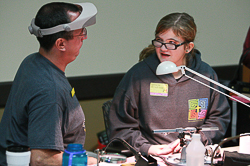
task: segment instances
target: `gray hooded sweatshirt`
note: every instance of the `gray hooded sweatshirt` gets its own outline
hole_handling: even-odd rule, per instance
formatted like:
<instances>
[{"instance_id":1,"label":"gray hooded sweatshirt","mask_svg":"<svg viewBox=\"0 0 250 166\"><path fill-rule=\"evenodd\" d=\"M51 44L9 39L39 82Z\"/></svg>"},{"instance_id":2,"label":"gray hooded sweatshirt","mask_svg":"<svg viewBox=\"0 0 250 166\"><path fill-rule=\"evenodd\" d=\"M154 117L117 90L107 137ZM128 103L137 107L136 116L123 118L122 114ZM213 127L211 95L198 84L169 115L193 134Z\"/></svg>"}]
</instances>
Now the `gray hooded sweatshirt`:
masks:
<instances>
[{"instance_id":1,"label":"gray hooded sweatshirt","mask_svg":"<svg viewBox=\"0 0 250 166\"><path fill-rule=\"evenodd\" d=\"M148 150L151 145L168 144L177 139L178 133L162 134L156 134L151 131L158 129L169 129L191 127L219 127L218 131L208 131L200 132L204 145L219 143L223 138L230 121L230 107L227 98L223 95L183 75L179 80L175 79L172 74L160 75L156 75L156 69L160 62L155 52L150 56L142 61L134 65L125 75L118 86L115 93L110 110L109 117L110 123L108 132L110 136L110 141L114 138L122 138L143 154L147 155ZM189 68L208 77L213 80L218 81L217 75L213 69L206 63L201 60L201 55L199 51L195 49L195 58L191 58L189 62ZM187 71L186 72L187 75L213 87L217 88L219 87Z\"/></svg>"}]
</instances>

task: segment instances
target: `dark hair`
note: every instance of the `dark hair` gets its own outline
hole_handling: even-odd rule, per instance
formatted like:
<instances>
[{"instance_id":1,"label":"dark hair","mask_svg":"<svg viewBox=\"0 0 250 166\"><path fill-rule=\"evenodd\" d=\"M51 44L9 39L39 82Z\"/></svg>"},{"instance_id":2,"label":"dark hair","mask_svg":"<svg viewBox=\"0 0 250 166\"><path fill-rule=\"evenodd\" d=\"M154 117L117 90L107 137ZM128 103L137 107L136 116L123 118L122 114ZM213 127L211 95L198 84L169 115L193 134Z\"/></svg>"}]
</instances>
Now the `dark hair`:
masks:
<instances>
[{"instance_id":1,"label":"dark hair","mask_svg":"<svg viewBox=\"0 0 250 166\"><path fill-rule=\"evenodd\" d=\"M71 20L68 14L68 11L77 12L81 12L80 8L73 4L60 2L53 2L44 5L40 8L35 18L35 25L36 25L42 29L46 28L50 28L61 24L69 23L72 21ZM48 51L52 48L55 42L58 38L64 38L67 40L74 38L72 32L70 32L62 31L57 33L49 35L46 35L42 37L36 37L39 42L41 47Z\"/></svg>"},{"instance_id":2,"label":"dark hair","mask_svg":"<svg viewBox=\"0 0 250 166\"><path fill-rule=\"evenodd\" d=\"M159 22L156 28L155 32L155 36L166 31L170 29L172 29L175 34L175 35L180 36L186 41L184 42L193 42L195 38L197 29L193 17L192 17L186 13L171 13L171 14L164 16ZM155 52L155 48L153 45L149 45L149 46L143 49L140 54L139 61L141 61L147 57L154 52ZM194 55L194 49L190 52L193 57ZM188 57L187 60L188 62Z\"/></svg>"}]
</instances>

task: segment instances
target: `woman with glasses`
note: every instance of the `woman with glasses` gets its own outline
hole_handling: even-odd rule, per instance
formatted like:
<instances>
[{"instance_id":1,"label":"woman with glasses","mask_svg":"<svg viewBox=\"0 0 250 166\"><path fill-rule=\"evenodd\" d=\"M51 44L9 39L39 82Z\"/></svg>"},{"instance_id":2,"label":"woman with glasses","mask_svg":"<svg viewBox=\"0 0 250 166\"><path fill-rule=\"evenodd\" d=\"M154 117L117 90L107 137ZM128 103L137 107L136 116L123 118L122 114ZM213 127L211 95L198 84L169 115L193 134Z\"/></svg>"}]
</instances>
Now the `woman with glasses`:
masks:
<instances>
[{"instance_id":1,"label":"woman with glasses","mask_svg":"<svg viewBox=\"0 0 250 166\"><path fill-rule=\"evenodd\" d=\"M133 66L125 75L116 90L110 110L109 119L110 117L110 130L109 128L110 139L118 137L125 140L143 154L162 155L181 151L180 142L178 138L178 133L160 134L156 134L151 131L161 129L170 129L192 127L219 127L218 131L200 131L202 141L205 145L219 143L224 136L230 120L230 108L226 97L215 91L182 75L180 71L172 74L160 75L156 75L156 69L159 64L164 61L173 61L177 66L184 65L212 79L218 81L215 71L206 63L201 60L201 53L196 49L194 49L194 41L196 34L196 25L193 18L186 13L171 13L160 20L155 31L155 38L147 48L143 49L140 55L140 62ZM209 82L186 71L187 75L212 86Z\"/></svg>"}]
</instances>

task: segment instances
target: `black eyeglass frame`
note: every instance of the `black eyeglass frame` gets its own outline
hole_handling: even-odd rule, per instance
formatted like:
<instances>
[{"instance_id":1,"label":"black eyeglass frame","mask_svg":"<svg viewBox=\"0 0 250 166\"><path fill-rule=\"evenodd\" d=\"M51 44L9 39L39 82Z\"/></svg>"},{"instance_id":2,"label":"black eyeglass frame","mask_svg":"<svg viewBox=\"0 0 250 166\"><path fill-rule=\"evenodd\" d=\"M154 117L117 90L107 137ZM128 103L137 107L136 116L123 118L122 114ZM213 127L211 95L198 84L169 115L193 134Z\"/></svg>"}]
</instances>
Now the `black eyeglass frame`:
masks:
<instances>
[{"instance_id":1,"label":"black eyeglass frame","mask_svg":"<svg viewBox=\"0 0 250 166\"><path fill-rule=\"evenodd\" d=\"M153 40L152 41L152 45L155 47L160 48L164 45L166 49L173 50L175 50L180 46L189 42L183 42L179 44L168 43L164 43L159 41L155 39ZM166 44L174 45L175 47L176 48L172 49L167 48ZM158 41L157 42L161 43L161 46L158 47L154 45L154 41Z\"/></svg>"}]
</instances>

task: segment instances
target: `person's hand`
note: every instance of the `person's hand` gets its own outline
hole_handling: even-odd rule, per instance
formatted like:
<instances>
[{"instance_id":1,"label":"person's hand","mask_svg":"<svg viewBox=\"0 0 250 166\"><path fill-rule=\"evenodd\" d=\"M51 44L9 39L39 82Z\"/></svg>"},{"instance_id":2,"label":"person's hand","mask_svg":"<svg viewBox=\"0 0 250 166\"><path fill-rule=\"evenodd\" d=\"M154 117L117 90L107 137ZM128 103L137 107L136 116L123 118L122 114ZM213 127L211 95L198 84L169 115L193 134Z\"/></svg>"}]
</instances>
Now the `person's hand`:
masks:
<instances>
[{"instance_id":1,"label":"person's hand","mask_svg":"<svg viewBox=\"0 0 250 166\"><path fill-rule=\"evenodd\" d=\"M148 149L148 154L155 155L165 155L175 153L180 151L181 149L180 144L180 140L178 139L176 140L171 143L167 145L154 145L150 146L149 151Z\"/></svg>"},{"instance_id":2,"label":"person's hand","mask_svg":"<svg viewBox=\"0 0 250 166\"><path fill-rule=\"evenodd\" d=\"M88 165L92 165L97 164L97 159L93 157L88 157L87 164Z\"/></svg>"}]
</instances>

